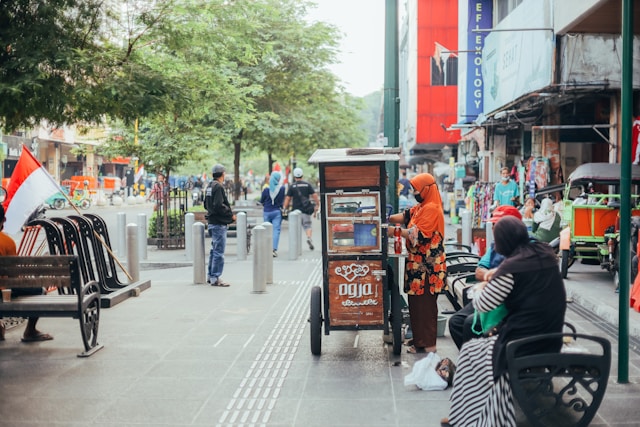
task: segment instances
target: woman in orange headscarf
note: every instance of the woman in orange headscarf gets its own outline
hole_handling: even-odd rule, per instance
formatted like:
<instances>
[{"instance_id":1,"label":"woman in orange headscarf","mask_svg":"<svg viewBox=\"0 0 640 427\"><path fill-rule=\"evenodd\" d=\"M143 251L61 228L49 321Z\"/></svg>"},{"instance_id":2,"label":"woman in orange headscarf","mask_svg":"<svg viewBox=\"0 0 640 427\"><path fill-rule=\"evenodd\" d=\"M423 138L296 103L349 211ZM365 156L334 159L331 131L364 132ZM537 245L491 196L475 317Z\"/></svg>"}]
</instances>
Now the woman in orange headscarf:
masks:
<instances>
[{"instance_id":1,"label":"woman in orange headscarf","mask_svg":"<svg viewBox=\"0 0 640 427\"><path fill-rule=\"evenodd\" d=\"M446 260L444 246L444 214L440 194L434 177L428 173L422 173L411 179L410 183L416 200L418 204L400 213L391 215L389 219L391 224L403 224L402 235L405 239L408 254L405 265L404 289L408 296L410 319L413 336L412 344L407 351L411 353L436 352L437 318L438 313L437 297L446 285ZM393 235L393 227L389 227L389 236Z\"/></svg>"}]
</instances>

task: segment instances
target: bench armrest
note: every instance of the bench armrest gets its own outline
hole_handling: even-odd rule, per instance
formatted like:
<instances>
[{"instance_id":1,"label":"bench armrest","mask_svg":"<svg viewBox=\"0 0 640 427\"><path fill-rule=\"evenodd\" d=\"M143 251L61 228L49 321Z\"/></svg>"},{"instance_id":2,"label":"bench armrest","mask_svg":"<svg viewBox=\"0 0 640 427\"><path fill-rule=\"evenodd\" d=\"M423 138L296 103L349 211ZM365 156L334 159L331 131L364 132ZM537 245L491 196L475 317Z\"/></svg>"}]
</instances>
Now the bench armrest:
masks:
<instances>
[{"instance_id":1,"label":"bench armrest","mask_svg":"<svg viewBox=\"0 0 640 427\"><path fill-rule=\"evenodd\" d=\"M515 340L508 343L506 349L508 370L513 396L533 426L556 425L559 419L563 419L561 425L588 426L595 415L603 399L606 389L611 365L611 344L606 338L574 333L553 333L539 335ZM523 346L533 346L543 340L556 339L562 340L566 337L586 342L600 351L596 353L546 353L518 355Z\"/></svg>"}]
</instances>

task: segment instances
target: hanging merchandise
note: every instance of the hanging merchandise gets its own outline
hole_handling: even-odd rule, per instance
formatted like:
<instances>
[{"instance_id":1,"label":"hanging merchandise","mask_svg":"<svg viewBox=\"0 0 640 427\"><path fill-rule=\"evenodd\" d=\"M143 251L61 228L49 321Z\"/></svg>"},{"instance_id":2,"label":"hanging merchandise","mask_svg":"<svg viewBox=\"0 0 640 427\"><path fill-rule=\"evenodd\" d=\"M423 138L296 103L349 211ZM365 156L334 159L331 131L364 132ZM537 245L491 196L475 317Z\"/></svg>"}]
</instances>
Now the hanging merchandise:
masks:
<instances>
[{"instance_id":1,"label":"hanging merchandise","mask_svg":"<svg viewBox=\"0 0 640 427\"><path fill-rule=\"evenodd\" d=\"M494 184L490 183L476 182L473 187L473 194L470 195L473 201L473 209L472 228L484 228L486 220L490 217L491 206L493 202L494 188Z\"/></svg>"}]
</instances>

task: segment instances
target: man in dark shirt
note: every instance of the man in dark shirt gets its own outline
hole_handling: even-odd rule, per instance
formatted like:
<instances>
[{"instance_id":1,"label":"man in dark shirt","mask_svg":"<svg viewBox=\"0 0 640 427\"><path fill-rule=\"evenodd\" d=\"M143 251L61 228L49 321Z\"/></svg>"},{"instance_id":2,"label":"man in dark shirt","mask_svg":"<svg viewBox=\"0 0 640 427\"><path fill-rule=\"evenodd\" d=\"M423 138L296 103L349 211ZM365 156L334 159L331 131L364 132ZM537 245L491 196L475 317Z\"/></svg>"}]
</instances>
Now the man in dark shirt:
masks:
<instances>
[{"instance_id":1,"label":"man in dark shirt","mask_svg":"<svg viewBox=\"0 0 640 427\"><path fill-rule=\"evenodd\" d=\"M292 209L301 211L302 226L307 236L307 241L310 251L314 249L312 238L311 215L315 215L319 208L319 199L311 184L303 180L303 170L297 166L293 172L294 182L289 188L286 195L283 207L285 213L292 202ZM305 204L312 196L314 203L313 210L309 210L305 209Z\"/></svg>"},{"instance_id":2,"label":"man in dark shirt","mask_svg":"<svg viewBox=\"0 0 640 427\"><path fill-rule=\"evenodd\" d=\"M237 219L231 208L223 185L225 178L225 168L220 164L215 164L212 169L212 175L213 179L206 189L205 193L204 206L207 211L208 231L212 240L208 267L207 282L214 286L227 287L230 285L219 278L222 274L224 266L224 254L226 246L227 226Z\"/></svg>"}]
</instances>

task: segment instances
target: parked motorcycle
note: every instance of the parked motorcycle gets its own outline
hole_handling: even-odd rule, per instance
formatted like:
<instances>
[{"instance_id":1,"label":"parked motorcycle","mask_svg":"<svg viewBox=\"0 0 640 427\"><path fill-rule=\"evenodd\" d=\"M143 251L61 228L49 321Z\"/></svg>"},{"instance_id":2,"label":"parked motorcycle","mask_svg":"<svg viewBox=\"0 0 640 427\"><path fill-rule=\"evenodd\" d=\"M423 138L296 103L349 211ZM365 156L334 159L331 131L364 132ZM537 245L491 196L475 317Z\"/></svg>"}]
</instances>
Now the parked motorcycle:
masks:
<instances>
[{"instance_id":1,"label":"parked motorcycle","mask_svg":"<svg viewBox=\"0 0 640 427\"><path fill-rule=\"evenodd\" d=\"M59 210L65 208L69 203L69 198L72 204L85 210L91 206L91 200L87 191L83 190L75 190L72 197L68 198L60 192L57 193L48 198L45 202L50 208ZM68 195L69 188L63 187L63 191Z\"/></svg>"}]
</instances>

